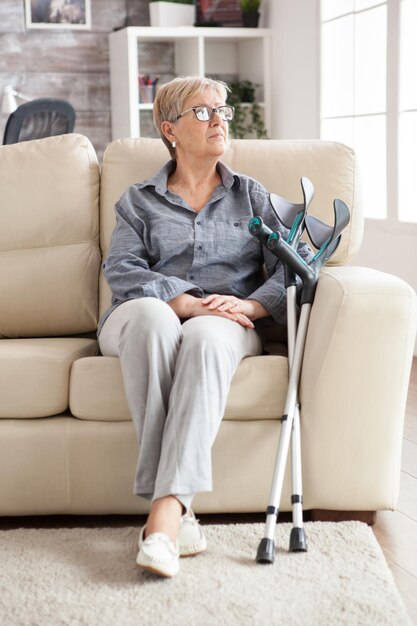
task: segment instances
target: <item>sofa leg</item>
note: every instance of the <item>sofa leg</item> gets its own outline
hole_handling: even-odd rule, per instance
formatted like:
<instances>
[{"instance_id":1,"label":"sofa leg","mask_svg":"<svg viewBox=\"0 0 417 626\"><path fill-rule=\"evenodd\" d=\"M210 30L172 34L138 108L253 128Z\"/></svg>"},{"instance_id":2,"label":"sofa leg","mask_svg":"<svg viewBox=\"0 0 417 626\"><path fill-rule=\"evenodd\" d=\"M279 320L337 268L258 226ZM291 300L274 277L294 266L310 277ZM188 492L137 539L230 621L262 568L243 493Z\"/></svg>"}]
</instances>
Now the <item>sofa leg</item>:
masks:
<instances>
[{"instance_id":1,"label":"sofa leg","mask_svg":"<svg viewBox=\"0 0 417 626\"><path fill-rule=\"evenodd\" d=\"M374 525L376 521L377 513L376 511L338 511L334 510L312 509L309 516L311 521L335 522L344 521L359 521L365 523L370 526Z\"/></svg>"}]
</instances>

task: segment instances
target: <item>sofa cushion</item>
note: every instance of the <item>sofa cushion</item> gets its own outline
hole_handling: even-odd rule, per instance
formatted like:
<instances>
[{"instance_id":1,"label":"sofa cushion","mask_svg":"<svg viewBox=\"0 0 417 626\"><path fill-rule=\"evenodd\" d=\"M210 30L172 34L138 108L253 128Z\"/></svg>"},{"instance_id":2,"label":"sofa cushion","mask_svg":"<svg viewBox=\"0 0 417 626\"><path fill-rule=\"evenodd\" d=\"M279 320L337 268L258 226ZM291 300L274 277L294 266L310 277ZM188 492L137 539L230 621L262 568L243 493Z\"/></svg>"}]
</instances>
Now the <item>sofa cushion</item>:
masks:
<instances>
[{"instance_id":1,"label":"sofa cushion","mask_svg":"<svg viewBox=\"0 0 417 626\"><path fill-rule=\"evenodd\" d=\"M288 371L287 360L284 356L266 355L245 358L239 366L233 378L227 402L224 419L229 420L240 420L277 419L283 412L288 380ZM86 357L74 362L71 369L69 402L71 413L79 419L104 421L125 421L131 419L124 392L119 359L114 357Z\"/></svg>"},{"instance_id":2,"label":"sofa cushion","mask_svg":"<svg viewBox=\"0 0 417 626\"><path fill-rule=\"evenodd\" d=\"M68 406L69 382L69 375L71 364L74 360L95 354L97 350L97 343L94 339L69 337L65 338L4 339L0 341L0 418L31 418L51 416L66 410Z\"/></svg>"},{"instance_id":3,"label":"sofa cushion","mask_svg":"<svg viewBox=\"0 0 417 626\"><path fill-rule=\"evenodd\" d=\"M95 330L98 316L98 279L101 257L98 245L98 228L99 166L92 145L85 136L69 134L0 147L0 289L2 296L0 312L0 337L44 337L81 334Z\"/></svg>"}]
</instances>

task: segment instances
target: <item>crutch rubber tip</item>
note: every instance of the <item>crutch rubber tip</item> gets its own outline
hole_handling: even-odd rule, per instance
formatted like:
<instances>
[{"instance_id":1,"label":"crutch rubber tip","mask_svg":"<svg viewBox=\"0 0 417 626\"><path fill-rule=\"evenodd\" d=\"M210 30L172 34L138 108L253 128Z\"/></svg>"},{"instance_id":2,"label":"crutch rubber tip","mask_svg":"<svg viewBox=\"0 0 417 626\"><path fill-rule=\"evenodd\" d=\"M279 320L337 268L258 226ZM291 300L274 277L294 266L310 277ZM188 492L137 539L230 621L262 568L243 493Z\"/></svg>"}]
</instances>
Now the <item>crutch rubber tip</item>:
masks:
<instances>
[{"instance_id":1,"label":"crutch rubber tip","mask_svg":"<svg viewBox=\"0 0 417 626\"><path fill-rule=\"evenodd\" d=\"M289 552L307 552L307 543L304 528L293 527L291 531L290 538Z\"/></svg>"},{"instance_id":2,"label":"crutch rubber tip","mask_svg":"<svg viewBox=\"0 0 417 626\"><path fill-rule=\"evenodd\" d=\"M260 543L258 547L256 558L256 562L261 563L267 563L271 564L274 562L275 550L275 545L273 540L268 538L263 538Z\"/></svg>"}]
</instances>

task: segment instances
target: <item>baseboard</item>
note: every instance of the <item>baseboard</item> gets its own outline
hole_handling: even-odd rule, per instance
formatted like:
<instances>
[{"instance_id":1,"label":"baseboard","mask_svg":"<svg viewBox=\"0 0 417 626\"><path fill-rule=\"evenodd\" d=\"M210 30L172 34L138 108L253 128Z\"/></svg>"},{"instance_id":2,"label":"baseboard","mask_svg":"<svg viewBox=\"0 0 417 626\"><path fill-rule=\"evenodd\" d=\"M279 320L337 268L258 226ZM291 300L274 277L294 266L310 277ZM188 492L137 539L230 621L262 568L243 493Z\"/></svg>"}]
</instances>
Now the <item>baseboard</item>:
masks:
<instances>
[{"instance_id":1,"label":"baseboard","mask_svg":"<svg viewBox=\"0 0 417 626\"><path fill-rule=\"evenodd\" d=\"M342 521L358 521L363 522L371 526L375 524L377 515L377 511L339 511L333 510L313 509L307 512L306 512L311 521L337 522Z\"/></svg>"}]
</instances>

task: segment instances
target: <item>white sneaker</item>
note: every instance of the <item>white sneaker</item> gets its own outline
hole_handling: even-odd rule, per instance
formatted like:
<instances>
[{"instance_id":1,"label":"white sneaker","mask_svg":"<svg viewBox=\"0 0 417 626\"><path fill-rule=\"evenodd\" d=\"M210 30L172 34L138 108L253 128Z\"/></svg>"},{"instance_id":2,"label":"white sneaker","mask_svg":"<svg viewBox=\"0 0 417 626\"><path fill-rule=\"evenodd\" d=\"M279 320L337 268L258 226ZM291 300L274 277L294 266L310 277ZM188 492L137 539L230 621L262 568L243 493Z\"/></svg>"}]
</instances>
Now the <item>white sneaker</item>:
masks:
<instances>
[{"instance_id":1,"label":"white sneaker","mask_svg":"<svg viewBox=\"0 0 417 626\"><path fill-rule=\"evenodd\" d=\"M144 539L143 537L145 528L142 528L139 538L139 551L137 556L136 563L144 570L166 577L173 577L179 572L179 555L178 540L174 543L166 534L157 532L151 534Z\"/></svg>"},{"instance_id":2,"label":"white sneaker","mask_svg":"<svg viewBox=\"0 0 417 626\"><path fill-rule=\"evenodd\" d=\"M187 513L182 516L178 536L179 550L179 554L181 557L192 556L199 554L207 549L207 543L201 527L192 510L190 509Z\"/></svg>"}]
</instances>

